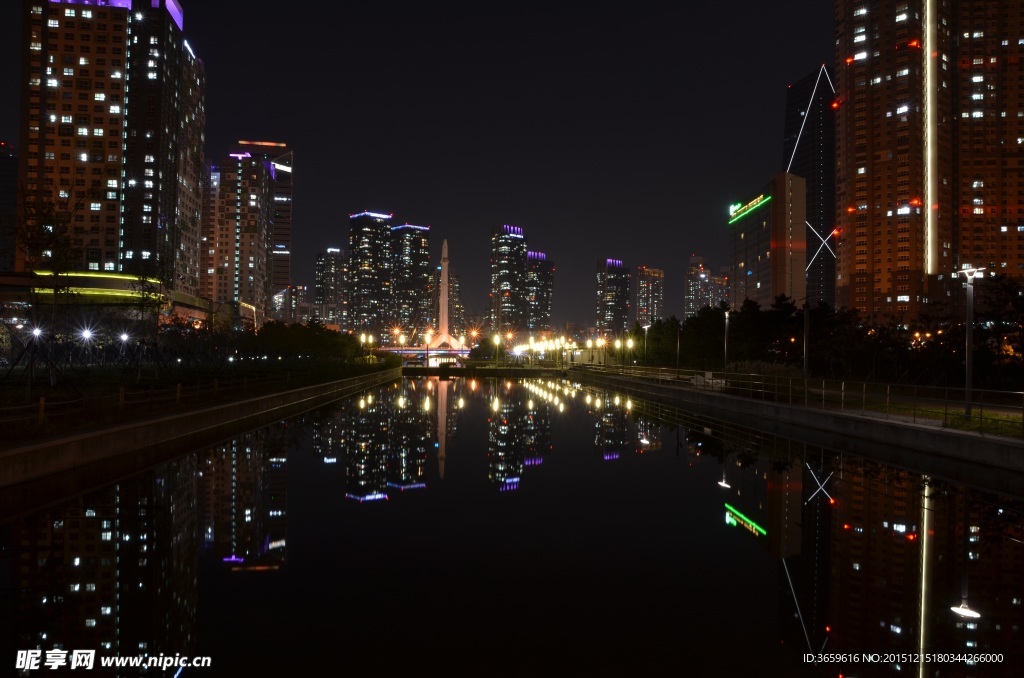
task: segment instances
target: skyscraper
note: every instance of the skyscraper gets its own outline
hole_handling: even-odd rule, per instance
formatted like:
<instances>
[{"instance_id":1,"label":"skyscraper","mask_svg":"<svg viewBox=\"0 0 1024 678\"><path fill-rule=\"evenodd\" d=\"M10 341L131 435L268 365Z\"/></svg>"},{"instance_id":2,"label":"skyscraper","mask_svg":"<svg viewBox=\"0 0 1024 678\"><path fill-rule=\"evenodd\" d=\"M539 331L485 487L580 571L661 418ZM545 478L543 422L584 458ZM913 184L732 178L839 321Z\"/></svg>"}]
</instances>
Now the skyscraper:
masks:
<instances>
[{"instance_id":1,"label":"skyscraper","mask_svg":"<svg viewBox=\"0 0 1024 678\"><path fill-rule=\"evenodd\" d=\"M490 268L491 272L490 297L490 317L489 322L492 332L503 334L507 332L517 333L527 328L528 313L526 293L527 246L522 227L503 225L492 230Z\"/></svg>"},{"instance_id":2,"label":"skyscraper","mask_svg":"<svg viewBox=\"0 0 1024 678\"><path fill-rule=\"evenodd\" d=\"M390 331L381 337L383 342L394 341L398 335L414 336L428 327L430 323L432 300L430 295L431 269L429 255L429 245L430 227L403 224L391 227L391 260L392 279L390 307L388 317Z\"/></svg>"},{"instance_id":3,"label":"skyscraper","mask_svg":"<svg viewBox=\"0 0 1024 678\"><path fill-rule=\"evenodd\" d=\"M807 230L806 295L808 303L813 306L820 301L835 306L835 242L833 238L835 221L835 112L832 106L835 95L830 69L824 65L787 88L784 129L783 156L784 170L806 179L806 226Z\"/></svg>"},{"instance_id":4,"label":"skyscraper","mask_svg":"<svg viewBox=\"0 0 1024 678\"><path fill-rule=\"evenodd\" d=\"M291 285L292 211L294 152L286 143L265 141L243 141L237 142L237 150L246 152L271 164L273 179L272 186L273 192L272 237L271 259L270 264L272 293L277 294ZM280 320L291 320L291 317L281 317ZM287 307L282 315L287 316Z\"/></svg>"},{"instance_id":5,"label":"skyscraper","mask_svg":"<svg viewBox=\"0 0 1024 678\"><path fill-rule=\"evenodd\" d=\"M324 323L336 325L343 331L347 330L347 293L346 289L347 269L347 255L342 249L330 247L317 255L315 266L315 292L314 301L318 318Z\"/></svg>"},{"instance_id":6,"label":"skyscraper","mask_svg":"<svg viewBox=\"0 0 1024 678\"><path fill-rule=\"evenodd\" d=\"M273 206L273 167L269 162L245 152L227 153L217 164L211 166L205 194L203 217L204 233L202 295L217 304L234 304L245 321L261 325L267 317L271 302L270 272L269 268Z\"/></svg>"},{"instance_id":7,"label":"skyscraper","mask_svg":"<svg viewBox=\"0 0 1024 678\"><path fill-rule=\"evenodd\" d=\"M548 331L552 330L552 304L554 281L554 263L548 260L546 253L527 251L527 260L526 278L525 282L528 314L527 328L531 333Z\"/></svg>"},{"instance_id":8,"label":"skyscraper","mask_svg":"<svg viewBox=\"0 0 1024 678\"><path fill-rule=\"evenodd\" d=\"M653 269L642 265L637 267L635 275L635 286L634 307L635 319L642 327L653 325L656 321L664 318L664 271L660 269Z\"/></svg>"},{"instance_id":9,"label":"skyscraper","mask_svg":"<svg viewBox=\"0 0 1024 678\"><path fill-rule=\"evenodd\" d=\"M1024 187L1019 140L1024 137L1021 23L1024 10L1019 3L994 0L960 0L941 3L934 0L836 0L836 189L838 238L837 261L837 304L856 309L868 319L915 319L929 302L947 297L963 283L951 284L951 273L965 267L980 267L1015 277L1024 276L1024 212L1017 208Z\"/></svg>"},{"instance_id":10,"label":"skyscraper","mask_svg":"<svg viewBox=\"0 0 1024 678\"><path fill-rule=\"evenodd\" d=\"M596 331L600 337L610 337L628 330L630 289L630 270L624 266L621 260L614 259L598 260L596 274Z\"/></svg>"},{"instance_id":11,"label":"skyscraper","mask_svg":"<svg viewBox=\"0 0 1024 678\"><path fill-rule=\"evenodd\" d=\"M57 234L58 248L19 249L18 270L57 266L70 270L120 271L157 278L167 287L195 295L199 287L199 253L205 85L203 66L182 38L183 13L176 0L161 0L133 5L130 0L108 0L104 2L42 0L24 3L25 43L23 55L21 148L25 150L19 170L24 193L23 221L27 230Z\"/></svg>"},{"instance_id":12,"label":"skyscraper","mask_svg":"<svg viewBox=\"0 0 1024 678\"><path fill-rule=\"evenodd\" d=\"M749 298L767 309L781 294L798 302L806 296L806 219L805 178L783 172L776 175L762 190L759 195L745 202L736 203L730 207L729 225L732 243L734 275L732 280L731 303L737 307Z\"/></svg>"},{"instance_id":13,"label":"skyscraper","mask_svg":"<svg viewBox=\"0 0 1024 678\"><path fill-rule=\"evenodd\" d=\"M349 216L349 327L356 335L365 332L380 337L388 331L388 315L391 305L392 265L391 214L363 212Z\"/></svg>"},{"instance_id":14,"label":"skyscraper","mask_svg":"<svg viewBox=\"0 0 1024 678\"><path fill-rule=\"evenodd\" d=\"M684 318L695 317L700 309L709 306L715 308L719 305L716 296L716 288L711 271L705 265L702 257L695 255L691 255L685 281L686 287L684 295Z\"/></svg>"}]
</instances>

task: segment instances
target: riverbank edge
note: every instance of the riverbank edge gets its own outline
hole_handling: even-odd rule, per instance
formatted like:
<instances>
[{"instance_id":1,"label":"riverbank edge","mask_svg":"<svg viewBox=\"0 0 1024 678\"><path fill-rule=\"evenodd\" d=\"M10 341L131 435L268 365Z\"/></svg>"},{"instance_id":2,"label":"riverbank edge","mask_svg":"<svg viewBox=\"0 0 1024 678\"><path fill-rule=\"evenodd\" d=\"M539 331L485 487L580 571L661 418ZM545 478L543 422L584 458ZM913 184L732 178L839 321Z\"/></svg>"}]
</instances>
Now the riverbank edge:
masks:
<instances>
[{"instance_id":1,"label":"riverbank edge","mask_svg":"<svg viewBox=\"0 0 1024 678\"><path fill-rule=\"evenodd\" d=\"M757 400L680 386L669 386L617 375L600 374L582 370L573 370L569 378L587 385L613 390L639 398L658 401L710 418L842 452L849 452L927 474L965 480L999 493L1020 496L1024 483L1024 442L1014 439L990 436L910 422Z\"/></svg>"},{"instance_id":2,"label":"riverbank edge","mask_svg":"<svg viewBox=\"0 0 1024 678\"><path fill-rule=\"evenodd\" d=\"M307 411L401 377L401 368L392 368L369 374L293 389L199 409L136 421L116 426L33 443L0 452L0 487L5 490L50 476L117 460L119 470L126 474L136 467L140 470L178 454L217 443L233 436Z\"/></svg>"}]
</instances>

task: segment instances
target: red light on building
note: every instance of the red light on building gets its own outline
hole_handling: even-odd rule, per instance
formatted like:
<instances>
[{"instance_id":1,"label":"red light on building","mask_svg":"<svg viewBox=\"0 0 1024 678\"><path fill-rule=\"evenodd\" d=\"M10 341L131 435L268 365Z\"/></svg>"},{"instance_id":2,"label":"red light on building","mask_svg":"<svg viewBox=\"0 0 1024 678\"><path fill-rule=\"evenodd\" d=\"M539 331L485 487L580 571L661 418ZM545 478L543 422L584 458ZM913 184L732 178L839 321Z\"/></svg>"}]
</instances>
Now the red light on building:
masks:
<instances>
[{"instance_id":1,"label":"red light on building","mask_svg":"<svg viewBox=\"0 0 1024 678\"><path fill-rule=\"evenodd\" d=\"M916 39L910 41L907 46L909 47L916 48L920 48L921 46L920 41Z\"/></svg>"},{"instance_id":2,"label":"red light on building","mask_svg":"<svg viewBox=\"0 0 1024 678\"><path fill-rule=\"evenodd\" d=\"M909 201L909 205L916 206L921 206L922 202L920 198L914 198Z\"/></svg>"},{"instance_id":3,"label":"red light on building","mask_svg":"<svg viewBox=\"0 0 1024 678\"><path fill-rule=\"evenodd\" d=\"M915 533L910 533L906 535L906 537L908 541L915 541L918 535Z\"/></svg>"}]
</instances>

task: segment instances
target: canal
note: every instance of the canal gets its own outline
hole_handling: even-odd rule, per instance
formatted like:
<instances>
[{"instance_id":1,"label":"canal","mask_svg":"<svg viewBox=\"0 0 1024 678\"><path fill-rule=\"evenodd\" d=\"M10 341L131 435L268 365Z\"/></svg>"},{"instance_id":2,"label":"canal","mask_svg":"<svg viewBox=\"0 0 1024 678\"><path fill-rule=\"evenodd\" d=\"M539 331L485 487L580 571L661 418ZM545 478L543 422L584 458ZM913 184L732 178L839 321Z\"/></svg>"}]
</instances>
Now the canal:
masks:
<instances>
[{"instance_id":1,"label":"canal","mask_svg":"<svg viewBox=\"0 0 1024 678\"><path fill-rule=\"evenodd\" d=\"M139 675L138 669L102 669L102 658L154 657L166 667L145 675L266 676L418 671L480 676L589 675L986 676L1017 676L1024 667L1024 490L1008 493L919 472L702 417L674 414L619 393L551 379L526 381L407 377L179 457L71 497L48 497L48 508L8 517L0 528L0 625L5 671L38 658L39 668L23 675L70 675L73 651L95 652L93 675ZM209 667L181 667L194 658L208 658Z\"/></svg>"}]
</instances>

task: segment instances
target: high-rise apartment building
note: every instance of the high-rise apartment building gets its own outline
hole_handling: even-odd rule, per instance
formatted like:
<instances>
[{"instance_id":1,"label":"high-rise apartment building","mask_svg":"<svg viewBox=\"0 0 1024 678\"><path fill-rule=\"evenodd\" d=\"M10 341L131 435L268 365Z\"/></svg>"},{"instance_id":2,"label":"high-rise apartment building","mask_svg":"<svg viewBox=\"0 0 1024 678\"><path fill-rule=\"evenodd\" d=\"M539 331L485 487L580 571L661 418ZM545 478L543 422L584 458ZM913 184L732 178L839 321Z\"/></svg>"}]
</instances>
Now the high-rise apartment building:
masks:
<instances>
[{"instance_id":1,"label":"high-rise apartment building","mask_svg":"<svg viewBox=\"0 0 1024 678\"><path fill-rule=\"evenodd\" d=\"M837 263L837 303L857 310L867 319L915 319L929 301L944 298L963 284L950 280L954 271L975 266L1016 277L1024 276L1024 212L1016 207L1024 190L1020 139L1024 137L1024 109L1021 104L1024 6L998 0L876 0L836 0L836 189L838 238Z\"/></svg>"},{"instance_id":2,"label":"high-rise apartment building","mask_svg":"<svg viewBox=\"0 0 1024 678\"><path fill-rule=\"evenodd\" d=\"M717 309L716 287L712 273L705 265L702 257L695 255L691 255L685 281L686 288L684 295L684 318L694 317L703 308L709 306Z\"/></svg>"},{"instance_id":3,"label":"high-rise apartment building","mask_svg":"<svg viewBox=\"0 0 1024 678\"><path fill-rule=\"evenodd\" d=\"M272 243L270 267L272 293L277 294L291 285L292 213L294 153L286 143L266 141L242 141L237 142L236 148L240 151L249 152L252 156L270 163L272 171L273 206L272 223ZM284 309L282 316L286 316L288 309ZM292 320L287 317L281 317L280 320Z\"/></svg>"},{"instance_id":4,"label":"high-rise apartment building","mask_svg":"<svg viewBox=\"0 0 1024 678\"><path fill-rule=\"evenodd\" d=\"M552 327L552 304L554 281L554 263L548 260L545 252L528 251L527 256L526 281L525 279L528 317L527 322L527 329L532 333L550 331Z\"/></svg>"},{"instance_id":5,"label":"high-rise apartment building","mask_svg":"<svg viewBox=\"0 0 1024 678\"><path fill-rule=\"evenodd\" d=\"M609 337L628 331L630 290L630 271L621 260L614 259L598 260L596 274L596 332L601 337Z\"/></svg>"},{"instance_id":6,"label":"high-rise apartment building","mask_svg":"<svg viewBox=\"0 0 1024 678\"><path fill-rule=\"evenodd\" d=\"M634 306L635 320L641 327L653 325L657 320L664 319L664 271L641 265L636 268L634 286Z\"/></svg>"},{"instance_id":7,"label":"high-rise apartment building","mask_svg":"<svg viewBox=\"0 0 1024 678\"><path fill-rule=\"evenodd\" d=\"M336 325L343 331L347 330L347 257L343 250L330 247L317 255L315 263L315 295L314 300L317 316L323 323Z\"/></svg>"},{"instance_id":8,"label":"high-rise apartment building","mask_svg":"<svg viewBox=\"0 0 1024 678\"><path fill-rule=\"evenodd\" d=\"M133 3L129 0L42 0L24 3L24 44L21 101L22 113L20 181L24 191L22 221L27 231L54 235L57 247L18 248L18 270L58 266L70 270L118 271L158 278L164 286L194 295L199 290L199 256L205 85L204 68L182 37L183 12L176 0Z\"/></svg>"},{"instance_id":9,"label":"high-rise apartment building","mask_svg":"<svg viewBox=\"0 0 1024 678\"><path fill-rule=\"evenodd\" d=\"M430 227L403 224L391 227L391 264L392 278L390 307L388 315L389 332L381 336L382 343L393 342L401 335L413 336L430 326L432 301L430 296L431 270L429 252Z\"/></svg>"},{"instance_id":10,"label":"high-rise apartment building","mask_svg":"<svg viewBox=\"0 0 1024 678\"><path fill-rule=\"evenodd\" d=\"M489 322L492 333L520 332L527 329L528 311L526 292L527 258L527 242L521 227L505 225L492 229L490 268L491 273L490 296L490 317Z\"/></svg>"},{"instance_id":11,"label":"high-rise apartment building","mask_svg":"<svg viewBox=\"0 0 1024 678\"><path fill-rule=\"evenodd\" d=\"M824 65L787 88L784 125L783 158L785 171L806 179L806 241L807 245L806 280L807 301L812 306L820 302L835 306L835 149L834 110L835 92L830 69Z\"/></svg>"},{"instance_id":12,"label":"high-rise apartment building","mask_svg":"<svg viewBox=\"0 0 1024 678\"><path fill-rule=\"evenodd\" d=\"M271 304L270 269L271 229L273 210L273 166L268 162L243 150L226 154L217 164L211 166L205 192L203 219L204 226L202 296L213 301L215 308L220 304L231 304L237 307L242 317L258 326L266 320Z\"/></svg>"},{"instance_id":13,"label":"high-rise apartment building","mask_svg":"<svg viewBox=\"0 0 1024 678\"><path fill-rule=\"evenodd\" d=\"M393 215L373 212L362 212L349 216L349 327L356 334L367 332L379 338L389 331L388 314L391 307L392 286L392 255L391 222Z\"/></svg>"},{"instance_id":14,"label":"high-rise apartment building","mask_svg":"<svg viewBox=\"0 0 1024 678\"><path fill-rule=\"evenodd\" d=\"M745 202L736 203L730 207L729 225L732 245L734 275L732 279L731 304L738 308L747 298L755 301L763 308L769 308L780 294L789 297L799 304L806 296L806 217L805 178L783 172L776 175L762 190L759 195Z\"/></svg>"}]
</instances>

